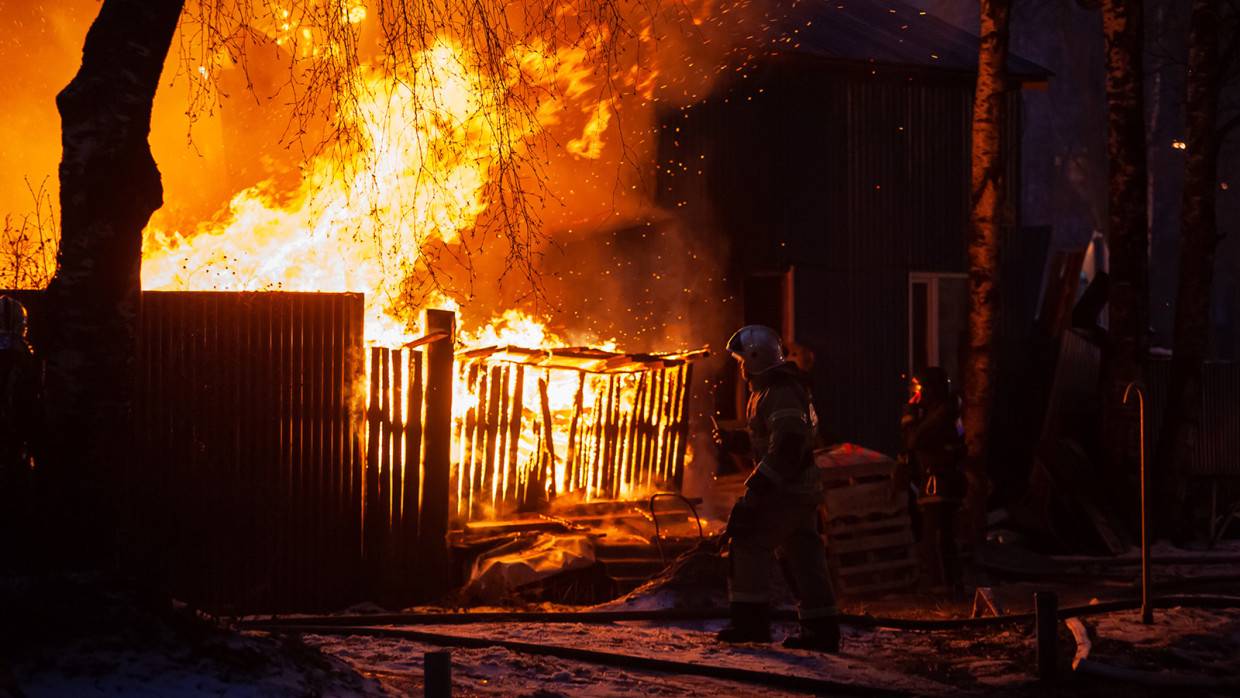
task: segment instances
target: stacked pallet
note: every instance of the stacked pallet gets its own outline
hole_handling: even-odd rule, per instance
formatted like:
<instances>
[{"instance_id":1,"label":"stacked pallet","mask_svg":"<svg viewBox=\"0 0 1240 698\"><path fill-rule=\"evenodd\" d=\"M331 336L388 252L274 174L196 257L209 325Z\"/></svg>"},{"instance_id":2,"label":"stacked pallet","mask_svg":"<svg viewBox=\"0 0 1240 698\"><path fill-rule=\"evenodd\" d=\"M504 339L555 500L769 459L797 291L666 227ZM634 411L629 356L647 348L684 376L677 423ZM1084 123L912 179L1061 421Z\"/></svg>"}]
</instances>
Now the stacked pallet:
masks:
<instances>
[{"instance_id":1,"label":"stacked pallet","mask_svg":"<svg viewBox=\"0 0 1240 698\"><path fill-rule=\"evenodd\" d=\"M825 487L823 511L830 568L836 592L853 596L868 595L908 588L917 582L918 566L906 495L897 484L897 462L882 454L849 443L817 451L815 457Z\"/></svg>"}]
</instances>

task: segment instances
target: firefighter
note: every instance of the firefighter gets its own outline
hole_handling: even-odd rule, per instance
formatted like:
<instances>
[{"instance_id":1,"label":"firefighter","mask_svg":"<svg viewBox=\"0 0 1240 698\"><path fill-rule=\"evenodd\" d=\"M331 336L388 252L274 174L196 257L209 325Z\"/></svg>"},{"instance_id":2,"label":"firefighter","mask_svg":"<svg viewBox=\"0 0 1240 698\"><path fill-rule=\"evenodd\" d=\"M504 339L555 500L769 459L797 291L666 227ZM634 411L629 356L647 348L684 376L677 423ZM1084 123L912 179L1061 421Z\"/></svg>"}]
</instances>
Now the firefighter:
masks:
<instances>
[{"instance_id":1,"label":"firefighter","mask_svg":"<svg viewBox=\"0 0 1240 698\"><path fill-rule=\"evenodd\" d=\"M731 621L716 636L723 642L770 642L770 574L778 552L798 600L801 632L784 640L785 647L837 652L840 644L839 615L829 577L825 549L820 532L818 512L822 496L821 482L812 458L816 421L807 377L795 365L786 361L778 335L770 328L750 324L735 333L726 346L738 361L751 390L747 411L748 430L753 459L756 465L746 482L746 490L731 512L727 529L729 540Z\"/></svg>"},{"instance_id":2,"label":"firefighter","mask_svg":"<svg viewBox=\"0 0 1240 698\"><path fill-rule=\"evenodd\" d=\"M19 566L29 553L30 537L22 534L23 527L29 526L31 479L34 463L31 446L39 423L39 373L34 355L26 339L26 310L20 302L8 296L0 296L0 547L6 551L0 560L0 573L12 564Z\"/></svg>"},{"instance_id":3,"label":"firefighter","mask_svg":"<svg viewBox=\"0 0 1240 698\"><path fill-rule=\"evenodd\" d=\"M0 470L9 473L29 470L33 464L30 445L37 422L39 384L36 360L27 339L27 312L22 303L9 296L0 296Z\"/></svg>"},{"instance_id":4,"label":"firefighter","mask_svg":"<svg viewBox=\"0 0 1240 698\"><path fill-rule=\"evenodd\" d=\"M941 368L931 367L918 372L909 381L909 395L901 422L905 460L916 491L916 500L920 520L923 585L935 591L960 591L961 583L955 536L955 516L964 498L965 479L961 470L964 453L964 444L959 423L959 412L956 397L951 393L947 375Z\"/></svg>"}]
</instances>

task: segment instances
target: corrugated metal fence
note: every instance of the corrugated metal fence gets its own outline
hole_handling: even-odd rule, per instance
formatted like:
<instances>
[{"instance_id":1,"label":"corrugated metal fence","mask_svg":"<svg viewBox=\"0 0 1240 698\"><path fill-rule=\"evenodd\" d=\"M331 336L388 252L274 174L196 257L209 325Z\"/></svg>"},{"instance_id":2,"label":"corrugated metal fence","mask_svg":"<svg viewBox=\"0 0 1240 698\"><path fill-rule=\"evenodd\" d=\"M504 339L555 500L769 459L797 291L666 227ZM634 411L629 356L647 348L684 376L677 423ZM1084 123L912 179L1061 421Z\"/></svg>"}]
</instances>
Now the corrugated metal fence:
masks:
<instances>
[{"instance_id":1,"label":"corrugated metal fence","mask_svg":"<svg viewBox=\"0 0 1240 698\"><path fill-rule=\"evenodd\" d=\"M208 293L148 292L143 294L139 344L138 429L141 454L130 477L135 531L149 535L157 571L181 598L217 610L320 608L339 604L359 595L362 473L352 389L361 376L362 296L354 294Z\"/></svg>"},{"instance_id":2,"label":"corrugated metal fence","mask_svg":"<svg viewBox=\"0 0 1240 698\"><path fill-rule=\"evenodd\" d=\"M438 585L414 583L413 561L437 557L446 531L446 485L432 495L444 498L441 526L418 524L423 436L450 439L449 425L423 430L422 405L427 384L420 352L373 349L368 411L363 340L363 300L360 294L145 292L142 301L137 422L141 452L130 473L129 522L139 558L181 598L217 612L244 612L327 609L364 599L400 604L443 591ZM440 371L450 399L451 370Z\"/></svg>"}]
</instances>

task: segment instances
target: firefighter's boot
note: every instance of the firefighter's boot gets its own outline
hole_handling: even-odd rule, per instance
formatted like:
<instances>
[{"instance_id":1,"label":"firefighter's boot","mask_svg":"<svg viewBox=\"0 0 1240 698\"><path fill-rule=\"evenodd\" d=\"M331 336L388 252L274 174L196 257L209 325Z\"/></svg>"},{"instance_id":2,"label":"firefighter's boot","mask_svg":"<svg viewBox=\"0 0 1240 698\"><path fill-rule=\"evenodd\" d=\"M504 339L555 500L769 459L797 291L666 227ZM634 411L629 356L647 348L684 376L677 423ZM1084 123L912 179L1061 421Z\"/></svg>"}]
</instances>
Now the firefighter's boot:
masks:
<instances>
[{"instance_id":1,"label":"firefighter's boot","mask_svg":"<svg viewBox=\"0 0 1240 698\"><path fill-rule=\"evenodd\" d=\"M841 637L838 619L833 617L826 617L802 620L800 633L796 635L789 635L782 644L785 648L794 649L803 649L829 653L839 653Z\"/></svg>"},{"instance_id":2,"label":"firefighter's boot","mask_svg":"<svg viewBox=\"0 0 1240 698\"><path fill-rule=\"evenodd\" d=\"M727 625L716 634L717 641L728 643L771 643L770 620L770 613L768 605L761 603L733 602L730 607L731 613L731 619Z\"/></svg>"}]
</instances>

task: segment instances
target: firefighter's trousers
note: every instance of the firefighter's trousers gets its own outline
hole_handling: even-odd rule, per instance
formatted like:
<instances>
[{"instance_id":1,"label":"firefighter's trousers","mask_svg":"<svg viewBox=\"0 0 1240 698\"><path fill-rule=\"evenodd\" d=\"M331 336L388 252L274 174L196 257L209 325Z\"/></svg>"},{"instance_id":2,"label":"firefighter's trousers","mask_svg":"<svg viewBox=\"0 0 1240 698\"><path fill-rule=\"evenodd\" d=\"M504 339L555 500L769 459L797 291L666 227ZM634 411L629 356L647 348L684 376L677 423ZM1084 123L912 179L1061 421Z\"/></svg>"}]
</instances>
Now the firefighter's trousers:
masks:
<instances>
[{"instance_id":1,"label":"firefighter's trousers","mask_svg":"<svg viewBox=\"0 0 1240 698\"><path fill-rule=\"evenodd\" d=\"M742 518L741 526L731 526L732 536L730 546L731 572L729 588L730 601L734 603L770 603L771 574L778 555L798 601L800 618L809 619L839 615L828 572L825 547L819 532L818 507L820 496L777 493L770 493L755 497L753 492L748 492L732 516Z\"/></svg>"}]
</instances>

